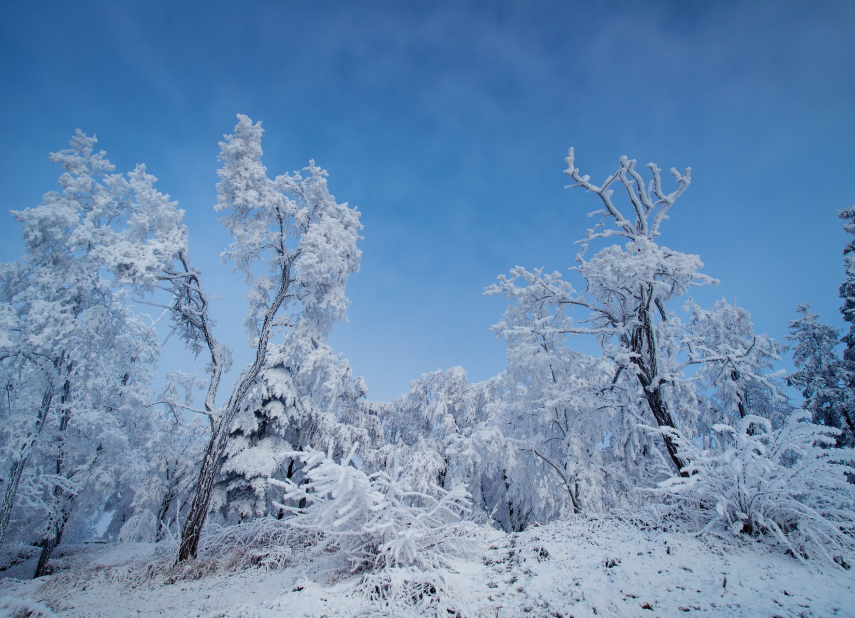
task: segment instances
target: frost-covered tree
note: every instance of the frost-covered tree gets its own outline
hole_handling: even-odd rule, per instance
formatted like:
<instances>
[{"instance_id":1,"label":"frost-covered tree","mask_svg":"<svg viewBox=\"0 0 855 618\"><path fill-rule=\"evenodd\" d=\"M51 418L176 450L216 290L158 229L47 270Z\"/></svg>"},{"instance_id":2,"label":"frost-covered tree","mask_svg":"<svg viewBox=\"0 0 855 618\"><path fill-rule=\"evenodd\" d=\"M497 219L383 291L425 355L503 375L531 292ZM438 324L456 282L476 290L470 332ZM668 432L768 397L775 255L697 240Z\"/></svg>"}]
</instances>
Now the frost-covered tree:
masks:
<instances>
[{"instance_id":1,"label":"frost-covered tree","mask_svg":"<svg viewBox=\"0 0 855 618\"><path fill-rule=\"evenodd\" d=\"M320 342L334 323L344 319L347 301L343 291L348 275L358 269L360 253L356 247L360 225L357 210L336 203L327 190L325 173L312 163L305 178L298 173L269 179L261 162L261 127L242 115L235 132L222 143L218 209L229 212L222 220L235 239L225 254L250 284L250 314L246 323L256 354L255 361L241 373L226 404L217 406L216 396L221 378L231 363L231 352L216 340L200 272L191 265L181 210L153 187L155 179L141 165L126 176L115 175L102 153L93 154L94 139L78 133L70 149L52 157L64 166L63 192L47 194L43 206L20 213L31 263L25 261L5 267L2 310L4 357L10 373L24 361L29 361L28 371L42 371L27 383L40 392L26 407L33 417L14 457L6 493L14 499L15 487L33 444L51 410L67 410L75 386L68 376L81 375L87 366L72 349L75 342L87 343L83 315L91 307L115 312L114 324L125 319L124 301L112 295L115 288L125 288L139 295L164 290L171 300L165 307L171 316L173 329L194 353L209 353L209 380L203 408L197 410L175 396L161 402L208 415L211 433L182 533L181 560L194 555L208 508L212 488L235 417L251 403L248 393L254 388L265 364L270 338L274 331L316 330ZM130 358L141 368L146 361L139 354ZM42 287L37 290L26 284L34 279ZM129 347L113 343L115 353Z\"/></svg>"},{"instance_id":2,"label":"frost-covered tree","mask_svg":"<svg viewBox=\"0 0 855 618\"><path fill-rule=\"evenodd\" d=\"M839 329L818 322L818 314L810 313L808 304L801 304L796 308L802 317L790 322L791 335L787 338L793 342L793 361L798 370L787 377L788 383L800 389L805 400L805 409L811 413L813 423L841 429L843 433L837 438L840 445L855 445L855 398L849 384L846 360L839 357L836 350L841 341Z\"/></svg>"},{"instance_id":3,"label":"frost-covered tree","mask_svg":"<svg viewBox=\"0 0 855 618\"><path fill-rule=\"evenodd\" d=\"M2 398L2 425L0 429L3 451L3 461L8 463L8 469L4 471L4 499L0 513L0 544L4 541L9 530L12 512L18 498L22 478L52 410L55 376L47 364L35 362L23 356L5 358L2 362L4 394ZM26 497L27 504L38 502ZM26 481L22 488L28 488Z\"/></svg>"},{"instance_id":4,"label":"frost-covered tree","mask_svg":"<svg viewBox=\"0 0 855 618\"><path fill-rule=\"evenodd\" d=\"M652 177L649 188L635 168L636 162L623 157L618 170L606 178L601 186L594 185L575 166L574 152L572 148L566 160L568 174L578 186L598 195L605 208L590 214L602 216L600 222L588 231L574 269L586 281L585 291L579 292L557 272L545 277L541 271L531 273L520 267L513 270L510 277L500 276L499 283L487 291L492 294L502 293L511 298L519 296L517 281L531 288L552 313L561 310L561 319L544 325L541 330L544 336L575 334L588 334L597 338L607 356L615 365L616 380L625 375L636 380L650 413L660 429L667 452L677 471L686 466L671 433L678 430L678 419L667 391L679 379L677 342L666 307L668 302L684 294L693 286L710 284L714 281L698 271L702 265L698 257L661 247L655 241L671 207L690 185L690 168L681 174L671 169L678 186L672 193L666 193L662 186L659 167L649 164ZM589 260L584 257L589 241L614 238L624 239L625 246L609 245ZM629 216L612 201L614 184L624 189L629 203ZM574 307L585 311L589 314L576 323L565 310Z\"/></svg>"},{"instance_id":5,"label":"frost-covered tree","mask_svg":"<svg viewBox=\"0 0 855 618\"><path fill-rule=\"evenodd\" d=\"M95 139L78 132L71 141L71 148L51 155L51 160L62 166L61 191L46 193L40 206L12 213L23 226L25 255L19 262L3 265L0 275L3 331L0 354L6 375L7 394L14 390L17 396L6 398L11 431L5 438L10 468L0 522L0 534L5 534L18 491L29 463L33 467L27 481L42 488L38 496L29 490L27 505L42 511L42 516L25 518L30 524L37 523L43 549L36 575L43 574L54 546L60 541L68 523L83 522L101 505L121 469L133 415L139 414L158 347L150 325L145 325L128 310L121 288L132 280L108 276L113 266L109 253L115 241L138 237L138 252L152 251L152 226L139 217L153 192L153 180L141 166L126 177L116 173L102 152L94 152ZM152 252L147 267L157 270L158 251ZM173 231L171 220L159 224Z\"/></svg>"},{"instance_id":6,"label":"frost-covered tree","mask_svg":"<svg viewBox=\"0 0 855 618\"><path fill-rule=\"evenodd\" d=\"M44 574L53 549L64 538L80 540L89 536L93 529L93 516L99 512L107 497L130 476L141 461L133 458L136 425L147 412L144 406L157 348L157 340L149 324L137 323L127 314L120 321L118 309L113 315L101 315L89 325L89 350L81 351L61 392L56 410L59 417L50 426L40 445L40 458L60 481L51 493L48 502L48 517L41 540L42 550L36 575Z\"/></svg>"},{"instance_id":7,"label":"frost-covered tree","mask_svg":"<svg viewBox=\"0 0 855 618\"><path fill-rule=\"evenodd\" d=\"M381 470L389 467L396 456L400 459L401 473L415 490L427 491L433 484L448 490L464 483L471 493L475 509L472 516L484 522L494 517L508 528L507 471L514 466L512 450L496 426L502 405L503 383L500 377L470 385L464 368L455 367L448 370L427 373L411 383L409 391L378 412L385 434L385 447L366 454L375 458L372 465Z\"/></svg>"},{"instance_id":8,"label":"frost-covered tree","mask_svg":"<svg viewBox=\"0 0 855 618\"><path fill-rule=\"evenodd\" d=\"M113 514L105 534L107 538L123 541L146 542L159 541L167 537L178 538L180 531L177 526L188 506L196 478L197 466L204 448L207 429L201 417L197 415L188 421L174 410L155 410L141 422L143 435L133 442L136 450L132 455L138 464L127 471L115 493L105 505L104 510Z\"/></svg>"},{"instance_id":9,"label":"frost-covered tree","mask_svg":"<svg viewBox=\"0 0 855 618\"><path fill-rule=\"evenodd\" d=\"M210 380L203 413L210 418L211 436L203 457L192 500L183 525L178 561L195 557L202 528L208 513L214 484L219 473L235 419L247 406L247 397L265 368L271 335L277 330L289 331L305 320L324 330L345 319L347 303L344 290L349 275L359 269L360 253L356 246L360 227L358 210L336 202L327 189L326 174L311 161L305 178L300 173L282 175L271 180L262 164L261 125L242 115L234 131L221 144L217 210L228 213L220 220L235 240L223 254L248 283L250 310L245 324L256 359L240 373L226 402L217 407L215 399L222 373L229 361L227 350L215 340L200 276L185 259L180 260L181 267L168 275L174 298L173 313L176 328L190 348L198 351L208 348Z\"/></svg>"},{"instance_id":10,"label":"frost-covered tree","mask_svg":"<svg viewBox=\"0 0 855 618\"><path fill-rule=\"evenodd\" d=\"M690 318L681 337L683 345L688 349L689 363L698 363L698 369L691 378L696 386L696 392L708 401L701 403L705 410L698 420L697 434L707 441L711 437L710 430L714 424L723 423L738 426L741 419L751 415L761 416L780 424L790 411L784 404L784 414L778 412L785 399L780 394L777 380L783 372L773 372L773 362L780 360L780 347L766 334L755 334L749 311L721 298L707 311L689 300L685 308L690 311Z\"/></svg>"},{"instance_id":11,"label":"frost-covered tree","mask_svg":"<svg viewBox=\"0 0 855 618\"><path fill-rule=\"evenodd\" d=\"M844 335L842 339L846 346L844 354L844 359L851 362L855 362L855 238L851 238L845 246L843 252L846 277L839 290L839 294L843 301L841 312L845 321L850 324L849 332ZM843 227L845 231L855 237L855 206L838 211L838 217L846 222Z\"/></svg>"},{"instance_id":12,"label":"frost-covered tree","mask_svg":"<svg viewBox=\"0 0 855 618\"><path fill-rule=\"evenodd\" d=\"M565 403L549 394L541 411L548 416L574 409L574 421L587 432L585 442L593 440L628 465L647 466L641 459L657 457L638 427L653 423L674 469L682 475L687 462L678 445L680 432L691 438L709 408L704 396L710 390L745 407L749 391L758 384L774 391L766 374L769 359L777 358L775 346L765 337L754 336L744 310L722 303L705 312L695 307L691 324L685 325L668 308L668 303L686 294L691 288L716 282L700 272L700 257L668 249L658 243L663 221L690 184L690 170L670 172L678 184L671 193L664 190L659 168L651 162L649 185L636 169L636 161L622 157L619 168L598 187L579 171L571 148L565 173L574 180L572 187L581 187L599 197L604 207L590 214L601 218L582 241L574 271L585 281L584 289L579 291L559 273L530 272L518 266L487 291L490 295L504 294L514 303L496 330L510 342L527 337L527 347L519 347L526 359L513 361L532 372L541 392L561 362L548 358L561 351L566 336L584 334L596 337L609 364L607 384L594 384L573 394L573 378L583 375L577 368L555 378L554 393L564 393ZM596 461L604 454L577 450L574 460L590 458L584 467L592 472L602 465ZM606 246L588 260L585 256L590 242L617 239L623 243ZM616 187L625 194L625 204L619 206L614 199ZM580 402L584 392L596 394L590 403ZM550 465L562 475L570 463ZM584 312L581 318L574 321L570 309ZM591 410L602 410L599 420ZM574 449L568 442L564 452ZM570 396L578 401L568 405Z\"/></svg>"},{"instance_id":13,"label":"frost-covered tree","mask_svg":"<svg viewBox=\"0 0 855 618\"><path fill-rule=\"evenodd\" d=\"M805 409L811 413L813 422L842 430L838 438L838 446L855 446L855 240L850 239L843 251L846 278L839 288L839 294L843 301L841 312L845 321L850 323L849 331L841 336L841 330L819 322L817 314L810 313L808 304L804 303L796 307L801 317L790 322L790 335L788 339L793 342L793 358L797 371L787 377L788 383L800 389L805 400ZM855 235L855 206L838 211L838 216L846 222L843 227L846 232ZM842 358L836 350L843 343Z\"/></svg>"},{"instance_id":14,"label":"frost-covered tree","mask_svg":"<svg viewBox=\"0 0 855 618\"><path fill-rule=\"evenodd\" d=\"M509 487L518 484L534 490L517 497L517 510L537 511L540 519L550 519L561 512L563 503L568 502L571 513L602 510L604 479L603 443L614 409L605 398L596 396L610 386L613 370L609 364L568 348L561 327L566 317L565 307L554 305L540 294L538 279L553 282L554 278L539 271L529 273L519 269L519 275L528 285L507 284L487 289L489 294L504 293L512 302L506 309L502 320L492 327L493 332L508 342L508 369L503 377L507 382L504 408L500 422L503 430L518 450L516 465L509 475ZM563 487L560 497L555 495L548 480L554 473Z\"/></svg>"},{"instance_id":15,"label":"frost-covered tree","mask_svg":"<svg viewBox=\"0 0 855 618\"><path fill-rule=\"evenodd\" d=\"M301 451L309 446L334 442L338 451L348 451L356 443L363 454L382 440L382 428L368 416L360 413L366 388L362 379L354 377L350 365L325 342L327 334L318 322L302 315L302 321L285 333L285 344L270 344L267 363L255 385L248 394L246 409L237 419L232 429L212 504L227 521L238 521L267 514L274 508L268 492L268 479L292 479L299 475L302 463L287 453Z\"/></svg>"},{"instance_id":16,"label":"frost-covered tree","mask_svg":"<svg viewBox=\"0 0 855 618\"><path fill-rule=\"evenodd\" d=\"M850 445L855 445L855 433L853 433L852 423L855 419L855 238L851 238L844 248L844 261L846 278L840 287L839 293L844 302L841 310L845 321L850 324L849 332L843 336L842 340L846 347L843 353L843 373L840 377L845 382L846 388L845 398L847 402L843 404L843 413L846 417L848 427L845 432L846 439ZM855 236L855 206L838 211L838 216L846 222L843 227L846 232Z\"/></svg>"}]
</instances>

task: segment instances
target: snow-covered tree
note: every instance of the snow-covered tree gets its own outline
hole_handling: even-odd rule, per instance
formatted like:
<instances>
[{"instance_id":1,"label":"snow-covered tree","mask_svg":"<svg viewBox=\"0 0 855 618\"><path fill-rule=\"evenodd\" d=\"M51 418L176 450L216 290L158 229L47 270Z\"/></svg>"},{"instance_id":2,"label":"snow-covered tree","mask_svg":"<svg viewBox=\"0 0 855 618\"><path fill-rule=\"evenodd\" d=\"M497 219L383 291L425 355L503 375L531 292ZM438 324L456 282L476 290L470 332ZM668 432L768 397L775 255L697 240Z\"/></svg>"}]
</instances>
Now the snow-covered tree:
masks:
<instances>
[{"instance_id":1,"label":"snow-covered tree","mask_svg":"<svg viewBox=\"0 0 855 618\"><path fill-rule=\"evenodd\" d=\"M706 440L710 438L710 429L714 424L727 423L737 427L740 420L750 415L762 416L779 425L791 410L786 408L783 415L777 411L785 399L779 392L778 379L783 372L773 372L773 362L780 360L780 346L765 334L755 334L748 310L721 298L707 311L689 300L685 308L690 311L690 318L681 336L683 345L688 348L689 363L697 363L698 368L692 377L696 392L708 400L698 420L697 434Z\"/></svg>"},{"instance_id":2,"label":"snow-covered tree","mask_svg":"<svg viewBox=\"0 0 855 618\"><path fill-rule=\"evenodd\" d=\"M842 228L854 237L845 245L843 253L846 277L839 290L839 294L843 301L841 312L845 321L850 324L849 332L844 335L842 339L846 346L844 357L846 361L855 362L855 205L838 211L838 217L846 222Z\"/></svg>"},{"instance_id":3,"label":"snow-covered tree","mask_svg":"<svg viewBox=\"0 0 855 618\"><path fill-rule=\"evenodd\" d=\"M375 458L373 465L378 469L386 469L395 457L399 458L402 475L415 490L426 491L434 485L450 490L454 486L465 484L471 491L474 507L473 517L486 522L501 510L507 515L506 471L513 466L512 449L496 426L498 414L502 407L503 382L499 377L470 385L464 368L455 367L448 370L427 373L411 383L409 391L378 412L385 432L385 447L367 455ZM503 525L508 525L508 518L504 517Z\"/></svg>"},{"instance_id":4,"label":"snow-covered tree","mask_svg":"<svg viewBox=\"0 0 855 618\"><path fill-rule=\"evenodd\" d=\"M839 329L818 322L818 314L810 313L808 304L801 304L796 309L803 316L790 322L791 335L787 338L793 342L793 358L797 371L787 377L789 384L800 389L805 400L805 409L810 412L814 423L843 430L838 439L840 445L855 445L855 398L849 384L846 360L839 357L836 350L841 341Z\"/></svg>"},{"instance_id":5,"label":"snow-covered tree","mask_svg":"<svg viewBox=\"0 0 855 618\"><path fill-rule=\"evenodd\" d=\"M212 503L227 521L240 521L269 513L273 507L268 491L268 478L291 479L298 475L302 464L286 453L302 450L312 445L334 442L340 452L358 444L362 453L382 441L382 428L360 412L366 389L362 379L353 377L351 366L325 342L326 333L317 328L318 323L303 316L303 322L285 333L285 344L270 344L267 363L256 384L247 395L246 410L238 416L232 429Z\"/></svg>"},{"instance_id":6,"label":"snow-covered tree","mask_svg":"<svg viewBox=\"0 0 855 618\"><path fill-rule=\"evenodd\" d=\"M588 231L574 269L586 282L585 290L580 293L557 272L550 275L537 271L531 273L520 267L513 269L510 277L500 276L499 283L488 290L489 294L504 294L510 298L520 297L517 282L523 283L547 310L559 317L538 327L544 337L585 334L596 337L608 358L615 364L615 380L628 376L636 380L648 410L659 427L663 428L662 438L669 457L677 470L682 470L686 463L679 453L671 432L678 431L678 419L668 392L680 378L678 344L666 306L668 302L685 294L692 286L705 285L715 281L698 271L702 265L698 257L661 247L655 241L670 209L690 184L690 168L681 174L671 169L678 186L672 193L666 193L662 186L659 167L649 164L652 177L649 188L635 168L636 162L623 157L618 170L606 178L601 186L594 185L575 166L574 152L572 148L566 160L568 174L578 186L597 194L605 208L590 214L602 216L600 222ZM589 260L583 257L590 241L613 237L625 239L625 246L613 245L606 247ZM614 184L624 188L629 204L629 218L612 200ZM574 307L589 312L582 320L575 322L566 310ZM694 413L684 407L680 412L692 424Z\"/></svg>"},{"instance_id":7,"label":"snow-covered tree","mask_svg":"<svg viewBox=\"0 0 855 618\"><path fill-rule=\"evenodd\" d=\"M177 539L180 533L177 525L188 505L196 478L196 468L204 448L207 429L201 417L197 415L188 421L174 410L154 410L142 423L144 435L133 441L135 460L141 464L128 471L117 491L105 505L104 510L112 513L110 524L105 534L107 538L123 541L148 542L161 540L169 536Z\"/></svg>"},{"instance_id":8,"label":"snow-covered tree","mask_svg":"<svg viewBox=\"0 0 855 618\"><path fill-rule=\"evenodd\" d=\"M277 330L289 330L307 322L327 333L334 323L345 320L347 301L344 290L349 275L359 269L360 253L356 246L360 227L358 210L337 203L327 190L326 174L311 161L306 178L297 172L269 179L261 160L261 125L241 115L234 133L221 142L217 211L229 211L221 220L235 240L223 255L233 263L236 271L243 273L250 290L247 296L251 307L245 325L256 354L254 362L240 373L225 404L217 407L215 399L222 373L229 361L227 350L215 340L208 310L208 298L202 289L200 275L185 258L180 260L181 267L168 274L174 295L173 314L176 327L189 347L197 351L208 348L210 380L203 413L210 417L211 437L206 448L192 501L184 521L178 558L180 562L196 555L201 531L209 509L213 487L220 470L235 419L247 406L247 397L265 368L271 335Z\"/></svg>"},{"instance_id":9,"label":"snow-covered tree","mask_svg":"<svg viewBox=\"0 0 855 618\"><path fill-rule=\"evenodd\" d=\"M846 277L840 288L839 293L844 302L841 310L845 321L850 324L849 332L843 336L842 340L846 347L843 353L844 362L842 366L843 373L840 377L845 382L846 394L846 402L842 406L847 420L845 434L848 444L855 445L855 431L852 426L855 416L855 238L851 238L844 248L844 260ZM843 227L845 231L855 237L855 206L838 211L838 216L846 222Z\"/></svg>"},{"instance_id":10,"label":"snow-covered tree","mask_svg":"<svg viewBox=\"0 0 855 618\"><path fill-rule=\"evenodd\" d=\"M325 173L311 162L305 179L299 173L269 179L261 162L261 127L242 115L235 132L222 143L218 209L229 212L222 221L236 240L224 254L250 283L250 313L246 325L256 352L256 361L241 373L226 404L216 405L219 382L232 361L230 351L216 340L199 270L191 266L182 212L167 197L154 189L155 180L142 165L126 176L116 174L102 153L93 153L94 139L77 132L70 150L51 156L63 166L62 192L47 194L42 206L15 214L23 224L28 257L18 263L4 266L0 318L4 328L0 343L8 396L5 412L21 431L5 440L12 467L5 487L6 499L0 522L4 533L20 479L37 438L50 426L51 414L58 415L58 439L51 438L57 465L67 467L68 456L60 445L90 399L104 405L100 392L90 387L91 369L110 360L112 369L101 373L102 382L114 379L124 394L143 381L134 377L154 359L157 350L150 326L146 328L127 311L125 298L116 292L122 288L141 296L163 289L171 299L167 306L173 329L192 351L210 354L208 387L202 412L210 417L211 435L182 532L181 560L194 555L210 500L210 494L236 415L256 401L249 391L259 388L272 332L284 329L287 341L315 342L320 347L333 324L344 319L347 302L343 290L349 274L358 270L358 211L336 203L327 190ZM49 492L56 497L78 490L55 474L41 478L56 481ZM160 403L192 410L188 402L168 397ZM271 393L277 390L275 367L268 367ZM53 520L68 520L60 507L52 506ZM17 389L16 375L27 375L27 388ZM134 341L145 342L147 353L134 352ZM90 431L97 453L106 447ZM52 525L54 541L62 526ZM128 407L113 402L112 411ZM135 391L136 405L144 399ZM94 341L105 350L94 350Z\"/></svg>"},{"instance_id":11,"label":"snow-covered tree","mask_svg":"<svg viewBox=\"0 0 855 618\"><path fill-rule=\"evenodd\" d=\"M75 364L61 392L56 410L58 418L40 443L40 458L62 482L54 488L49 503L48 517L41 543L43 549L36 576L44 573L53 548L64 538L81 541L92 533L94 521L93 515L99 513L107 498L126 478L134 476L134 470L142 461L133 459L135 430L139 418L146 414L145 403L157 349L157 339L150 325L135 321L126 307L123 313L117 309L112 315L103 310L93 321L93 316L81 316L88 324L88 349L77 350Z\"/></svg>"},{"instance_id":12,"label":"snow-covered tree","mask_svg":"<svg viewBox=\"0 0 855 618\"><path fill-rule=\"evenodd\" d=\"M540 294L538 280L554 282L553 276L514 269L528 285L520 286L506 282L504 286L488 288L488 294L504 293L512 302L506 309L502 320L492 327L493 332L508 342L508 369L503 377L507 382L504 410L500 421L502 429L519 451L516 464L508 479L509 488L519 478L521 485L535 490L517 499L517 512L528 502L528 511L537 511L541 519L550 519L561 512L564 502L568 502L571 513L602 510L604 479L603 443L614 408L599 394L610 386L613 370L609 364L568 348L561 327L566 317L565 307L556 305ZM548 480L554 473L564 487L560 497L555 495ZM552 511L543 508L548 504L552 505Z\"/></svg>"},{"instance_id":13,"label":"snow-covered tree","mask_svg":"<svg viewBox=\"0 0 855 618\"><path fill-rule=\"evenodd\" d=\"M2 362L4 394L2 401L2 427L0 433L2 439L3 461L10 464L4 475L4 500L0 514L0 544L4 541L9 530L12 512L22 487L21 480L51 412L54 394L53 381L55 377L48 364L36 362L21 355L4 358ZM38 498L25 497L29 504L38 503ZM28 483L24 482L23 489L28 489Z\"/></svg>"},{"instance_id":14,"label":"snow-covered tree","mask_svg":"<svg viewBox=\"0 0 855 618\"><path fill-rule=\"evenodd\" d=\"M838 290L843 302L841 312L845 321L850 323L849 331L841 336L841 330L820 322L818 314L810 313L810 306L805 303L799 305L796 310L802 317L790 322L790 334L788 338L793 344L793 361L798 370L787 377L787 383L800 389L805 400L804 408L811 413L814 423L837 428L843 431L838 437L838 446L855 446L855 239L850 239L843 250L846 278ZM846 222L843 227L846 232L855 235L855 206L838 211L838 216ZM843 343L842 358L836 349Z\"/></svg>"},{"instance_id":15,"label":"snow-covered tree","mask_svg":"<svg viewBox=\"0 0 855 618\"><path fill-rule=\"evenodd\" d=\"M674 204L690 185L690 168L681 173L670 170L678 186L670 193L664 190L659 168L651 162L649 185L636 169L636 161L622 157L619 169L597 186L579 172L571 148L565 173L579 186L598 196L604 207L590 214L601 218L585 235L574 271L585 281L581 292L557 272L550 274L517 267L486 292L493 295L503 294L513 303L494 331L509 341L509 362L517 367L517 383L535 390L536 404L527 404L526 410L544 416L535 440L549 427L561 434L573 425L572 438L559 449L565 455L537 453L568 484L587 475L591 504L601 504L596 496L605 487L631 486L632 468L649 468L654 476L668 472L660 467L650 437L639 428L652 420L674 470L682 474L687 462L678 446L680 433L692 438L712 409L706 395L713 395L720 405L746 414L751 392L772 398L776 390L769 374L771 360L777 359L777 347L765 336L754 336L747 312L729 303L719 303L707 312L693 305L691 321L684 325L667 306L694 287L716 282L700 272L700 257L668 249L658 243L662 225ZM595 370L583 369L593 362L565 348L567 335L595 336L603 351L606 364ZM588 260L585 255L591 242L618 239L624 243L606 246ZM625 206L613 199L616 186L626 195ZM581 318L574 320L572 310L584 312ZM621 461L625 464L623 471L611 464Z\"/></svg>"},{"instance_id":16,"label":"snow-covered tree","mask_svg":"<svg viewBox=\"0 0 855 618\"><path fill-rule=\"evenodd\" d=\"M26 395L7 398L7 413L15 419L6 447L11 465L6 484L0 531L5 534L20 482L33 454L39 457L28 480L42 487L40 499L29 495L29 504L45 510L38 519L43 550L36 575L43 573L52 551L70 522L83 521L102 505L124 463L123 456L133 415L140 413L158 346L152 329L130 313L120 288L132 278L121 281L108 275L113 266L107 253L115 240L130 237L129 225L134 224L140 250L150 249L150 228L138 217L152 195L154 178L146 175L142 165L126 177L112 173L113 167L101 152L94 152L95 139L78 131L71 141L71 148L51 155L51 161L62 165L61 191L46 193L40 206L12 213L23 228L26 255L19 262L3 265L0 275L3 330L0 355L11 375L6 381L7 390ZM16 388L24 375L28 383L26 389ZM148 267L159 268L151 258ZM161 223L175 231L167 220Z\"/></svg>"}]
</instances>

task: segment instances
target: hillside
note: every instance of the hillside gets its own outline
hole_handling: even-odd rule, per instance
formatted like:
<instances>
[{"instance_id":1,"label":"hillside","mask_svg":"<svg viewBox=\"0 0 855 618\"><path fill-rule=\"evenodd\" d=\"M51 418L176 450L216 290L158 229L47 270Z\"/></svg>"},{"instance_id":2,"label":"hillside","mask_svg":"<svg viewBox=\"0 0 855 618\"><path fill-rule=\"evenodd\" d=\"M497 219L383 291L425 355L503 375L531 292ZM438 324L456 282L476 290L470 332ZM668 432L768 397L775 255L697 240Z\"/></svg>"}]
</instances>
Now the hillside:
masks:
<instances>
[{"instance_id":1,"label":"hillside","mask_svg":"<svg viewBox=\"0 0 855 618\"><path fill-rule=\"evenodd\" d=\"M531 616L555 617L618 616L852 616L855 605L855 580L849 571L800 562L758 544L726 545L679 533L644 530L616 519L576 518L509 535L482 527L472 532L477 544L470 557L452 559L449 568L430 572L397 569L352 575L342 574L336 553L292 555L285 569L228 568L229 560L200 557L198 578L178 578L168 570L168 558L175 550L166 543L74 546L64 548L55 573L39 580L0 579L0 616L180 616L214 618L261 618L287 616L451 616L492 617ZM33 564L20 564L9 575L30 571ZM14 613L24 607L33 613Z\"/></svg>"}]
</instances>

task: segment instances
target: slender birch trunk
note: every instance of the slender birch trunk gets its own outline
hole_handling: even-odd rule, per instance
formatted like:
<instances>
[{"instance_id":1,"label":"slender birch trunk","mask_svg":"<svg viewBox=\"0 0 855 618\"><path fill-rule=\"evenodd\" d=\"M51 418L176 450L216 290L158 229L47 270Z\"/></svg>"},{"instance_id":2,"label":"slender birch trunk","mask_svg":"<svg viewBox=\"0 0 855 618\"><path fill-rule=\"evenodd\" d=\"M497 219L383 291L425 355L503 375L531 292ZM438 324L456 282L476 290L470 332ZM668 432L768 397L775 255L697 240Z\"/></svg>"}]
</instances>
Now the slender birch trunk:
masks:
<instances>
[{"instance_id":1,"label":"slender birch trunk","mask_svg":"<svg viewBox=\"0 0 855 618\"><path fill-rule=\"evenodd\" d=\"M216 418L211 414L212 432L201 467L192 502L183 526L177 562L181 562L196 557L202 529L208 512L213 485L220 468L227 443L231 424L240 410L246 394L259 374L266 358L268 341L272 332L273 320L285 299L290 285L290 268L285 267L280 287L275 298L266 312L256 348L256 358L253 364L242 373L227 404Z\"/></svg>"},{"instance_id":2,"label":"slender birch trunk","mask_svg":"<svg viewBox=\"0 0 855 618\"><path fill-rule=\"evenodd\" d=\"M46 535L41 542L42 549L35 573L34 579L48 574L47 565L56 546L60 543L64 529L70 515L70 506L64 502L64 490L58 486L54 486L52 495L55 508ZM60 401L61 411L59 430L59 444L56 465L56 472L57 476L65 475L65 458L64 437L70 418L71 384L69 376L73 368L73 362L66 367L66 378L63 385ZM100 445L97 452L101 450Z\"/></svg>"}]
</instances>

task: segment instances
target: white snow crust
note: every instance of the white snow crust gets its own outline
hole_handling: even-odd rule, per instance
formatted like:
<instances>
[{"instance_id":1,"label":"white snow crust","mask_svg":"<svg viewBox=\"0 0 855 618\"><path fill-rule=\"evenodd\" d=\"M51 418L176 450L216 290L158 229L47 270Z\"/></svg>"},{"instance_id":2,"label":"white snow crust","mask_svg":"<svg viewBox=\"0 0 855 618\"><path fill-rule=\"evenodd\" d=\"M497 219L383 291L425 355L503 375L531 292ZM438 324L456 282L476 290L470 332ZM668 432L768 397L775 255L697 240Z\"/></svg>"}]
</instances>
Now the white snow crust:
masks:
<instances>
[{"instance_id":1,"label":"white snow crust","mask_svg":"<svg viewBox=\"0 0 855 618\"><path fill-rule=\"evenodd\" d=\"M31 570L30 560L8 571L0 582L0 616L165 616L234 618L371 616L572 617L602 616L629 617L685 615L815 617L855 615L855 577L851 572L814 562L806 564L749 541L740 545L696 538L687 534L644 530L618 519L577 517L509 535L483 526L474 532L480 550L467 559L451 558L450 568L427 571L399 568L352 574L336 567L338 557L334 552L302 560L296 552L293 561L279 571L254 568L230 571L224 563L199 558L196 578L170 576L169 565L174 549L167 543L70 546L62 549L53 574L38 580L14 579Z\"/></svg>"}]
</instances>

